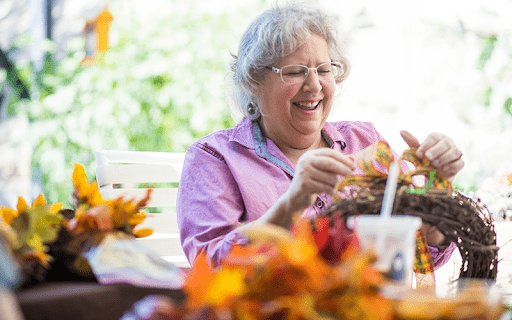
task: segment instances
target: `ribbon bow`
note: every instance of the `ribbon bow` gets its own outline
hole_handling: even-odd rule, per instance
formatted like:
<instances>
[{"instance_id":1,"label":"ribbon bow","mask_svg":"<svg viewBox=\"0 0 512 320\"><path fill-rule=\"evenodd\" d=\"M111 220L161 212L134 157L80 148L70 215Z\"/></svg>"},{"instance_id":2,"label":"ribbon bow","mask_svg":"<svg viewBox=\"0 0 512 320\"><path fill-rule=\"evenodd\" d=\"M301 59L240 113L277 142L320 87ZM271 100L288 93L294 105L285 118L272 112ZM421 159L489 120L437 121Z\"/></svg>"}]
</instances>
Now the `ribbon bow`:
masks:
<instances>
[{"instance_id":1,"label":"ribbon bow","mask_svg":"<svg viewBox=\"0 0 512 320\"><path fill-rule=\"evenodd\" d=\"M356 157L356 162L366 175L357 175L349 176L338 183L335 189L334 200L340 200L338 192L349 186L369 187L374 184L376 180L385 180L387 177L387 172L391 163L395 161L392 151L388 143L384 141L380 141L367 147L359 152ZM435 169L429 167L429 161L426 159L420 159L416 154L416 149L412 148L405 151L400 159L400 163L405 161L411 164L414 168L403 172L403 166L399 166L400 168L399 181L401 185L408 185L409 187L405 192L416 194L425 194L430 188L443 189L452 192L452 185L445 177L437 173ZM420 185L420 176L424 176L426 184Z\"/></svg>"}]
</instances>

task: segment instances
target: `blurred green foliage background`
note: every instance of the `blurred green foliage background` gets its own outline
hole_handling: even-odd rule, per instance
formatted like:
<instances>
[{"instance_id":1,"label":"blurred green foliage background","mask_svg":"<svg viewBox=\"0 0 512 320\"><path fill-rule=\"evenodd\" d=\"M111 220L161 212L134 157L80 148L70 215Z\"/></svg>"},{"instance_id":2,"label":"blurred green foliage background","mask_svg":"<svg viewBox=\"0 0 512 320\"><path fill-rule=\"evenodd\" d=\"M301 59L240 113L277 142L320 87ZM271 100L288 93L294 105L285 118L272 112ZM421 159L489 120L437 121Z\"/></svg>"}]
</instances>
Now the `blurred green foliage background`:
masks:
<instances>
[{"instance_id":1,"label":"blurred green foliage background","mask_svg":"<svg viewBox=\"0 0 512 320\"><path fill-rule=\"evenodd\" d=\"M9 116L25 117L30 123L29 139L34 148L32 156L32 174L41 186L48 202L65 202L70 205L72 188L71 175L74 163L83 164L90 181L95 180L95 166L94 151L100 149L112 149L183 152L195 140L216 130L232 127L236 121L231 114L226 94L229 80L228 67L232 53L236 53L239 39L249 22L259 13L269 6L268 1L253 1L234 10L209 10L199 6L197 1L182 2L169 0L169 7L154 12L149 18L137 12L137 7L125 5L123 1L115 1L108 7L114 18L111 26L109 48L97 63L90 65L81 64L85 56L83 39L77 38L70 42L67 56L57 61L49 55L42 70L35 70L31 64L17 65L18 74L29 89L31 99L20 99L18 91L6 105ZM481 102L477 102L478 109L489 110L499 106L501 113L496 116L496 127L507 127L512 117L512 88L511 84L512 62L512 33L479 35L480 57L470 68L481 71L485 80ZM483 168L478 164L466 166L471 169L464 181L456 181L465 189L477 189L475 177ZM363 84L363 88L349 89L357 94L370 95L368 90L378 97L374 89ZM347 111L363 109L358 105L343 106L339 120L346 120ZM441 31L444 37L463 38L465 31ZM11 50L28 45L30 39L23 37L11 45ZM0 88L10 82L3 68L0 72ZM463 110L461 117L468 125L473 120L465 120L469 113ZM44 45L51 54L54 46L49 42ZM374 110L386 110L377 104ZM379 112L369 112L380 118ZM370 121L365 118L356 120Z\"/></svg>"},{"instance_id":2,"label":"blurred green foliage background","mask_svg":"<svg viewBox=\"0 0 512 320\"><path fill-rule=\"evenodd\" d=\"M84 165L89 181L95 179L95 150L106 149L184 152L193 141L213 131L229 127L234 124L226 98L230 53L236 53L244 11L238 14L218 13L198 13L191 4L174 8L180 14L164 12L149 19L145 19L136 13L134 9L115 2L109 8L115 18L111 26L109 48L99 61L91 65L83 65L84 53L84 40L76 39L70 43L69 54L59 61L47 60L42 71L33 70L32 65L18 66L19 74L30 90L32 99L13 98L7 105L9 115L26 116L31 124L29 138L34 147L32 162L33 173L39 179L48 202L70 202L72 188L71 177L74 162ZM23 40L13 45L24 46Z\"/></svg>"}]
</instances>

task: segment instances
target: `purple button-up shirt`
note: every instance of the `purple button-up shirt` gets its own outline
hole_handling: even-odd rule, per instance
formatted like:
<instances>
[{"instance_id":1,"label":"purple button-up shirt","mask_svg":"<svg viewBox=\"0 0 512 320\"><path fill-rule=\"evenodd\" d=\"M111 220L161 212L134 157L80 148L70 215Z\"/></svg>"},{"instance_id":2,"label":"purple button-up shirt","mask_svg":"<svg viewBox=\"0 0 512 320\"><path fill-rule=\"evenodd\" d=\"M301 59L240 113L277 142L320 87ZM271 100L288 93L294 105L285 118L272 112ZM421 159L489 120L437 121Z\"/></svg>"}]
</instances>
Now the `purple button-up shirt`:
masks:
<instances>
[{"instance_id":1,"label":"purple button-up shirt","mask_svg":"<svg viewBox=\"0 0 512 320\"><path fill-rule=\"evenodd\" d=\"M197 255L204 251L214 264L218 264L235 244L246 244L246 239L237 232L235 228L246 222L256 220L264 214L290 186L294 173L294 166L273 142L263 136L257 123L245 118L233 128L215 132L199 140L190 146L186 154L177 200L177 215L183 249L192 264ZM346 154L353 154L380 140L384 140L370 122L347 122L325 123L322 133L324 138L332 148ZM311 217L319 213L332 202L331 195L321 194L315 204L303 211L305 216ZM355 174L363 174L357 168Z\"/></svg>"}]
</instances>

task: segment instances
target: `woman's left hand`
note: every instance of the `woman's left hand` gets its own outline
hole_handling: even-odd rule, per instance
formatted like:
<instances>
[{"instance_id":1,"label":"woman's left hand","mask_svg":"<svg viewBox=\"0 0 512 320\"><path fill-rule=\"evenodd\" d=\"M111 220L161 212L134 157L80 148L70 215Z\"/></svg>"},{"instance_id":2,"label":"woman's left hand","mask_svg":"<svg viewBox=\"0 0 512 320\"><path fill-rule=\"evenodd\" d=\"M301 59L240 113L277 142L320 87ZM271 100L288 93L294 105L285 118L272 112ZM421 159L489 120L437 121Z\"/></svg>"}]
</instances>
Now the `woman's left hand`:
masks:
<instances>
[{"instance_id":1,"label":"woman's left hand","mask_svg":"<svg viewBox=\"0 0 512 320\"><path fill-rule=\"evenodd\" d=\"M423 223L421 227L421 229L426 239L428 245L437 247L445 243L446 237L434 226L429 224Z\"/></svg>"},{"instance_id":2,"label":"woman's left hand","mask_svg":"<svg viewBox=\"0 0 512 320\"><path fill-rule=\"evenodd\" d=\"M431 162L429 166L436 170L440 174L452 182L454 177L464 166L464 162L462 159L462 153L455 145L452 139L440 133L431 133L424 142L420 144L417 138L410 133L404 130L403 129L400 133L403 138L410 148L417 148L416 154L421 159L425 158Z\"/></svg>"}]
</instances>

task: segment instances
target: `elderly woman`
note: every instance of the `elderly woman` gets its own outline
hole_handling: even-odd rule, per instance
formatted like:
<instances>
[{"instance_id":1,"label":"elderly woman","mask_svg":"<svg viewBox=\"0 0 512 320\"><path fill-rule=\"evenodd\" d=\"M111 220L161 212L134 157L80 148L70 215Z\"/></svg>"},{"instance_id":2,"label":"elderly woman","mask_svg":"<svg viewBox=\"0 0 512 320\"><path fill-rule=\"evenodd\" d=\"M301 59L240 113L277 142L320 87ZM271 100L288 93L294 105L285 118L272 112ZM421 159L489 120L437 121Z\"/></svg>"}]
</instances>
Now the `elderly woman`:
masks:
<instances>
[{"instance_id":1,"label":"elderly woman","mask_svg":"<svg viewBox=\"0 0 512 320\"><path fill-rule=\"evenodd\" d=\"M213 133L192 144L187 152L178 196L177 213L183 248L192 264L199 253L204 252L217 265L234 245L247 243L240 229L256 224L271 223L289 229L293 215L298 212L309 217L315 216L332 202L331 195L339 177L357 173L353 156L359 151L383 138L371 123L346 121L333 123L326 122L331 110L337 87L347 78L350 68L337 40L335 25L331 17L317 9L295 4L268 10L255 19L242 37L238 54L232 63L233 81L233 99L245 117L234 128ZM421 145L410 133L402 132L402 136L411 147L418 147L418 156L427 158L436 170L451 179L463 166L461 153L450 139L441 134L431 134ZM445 250L431 250L434 261L439 265L448 258L455 247ZM444 239L431 228L433 235L428 238L430 244L439 244Z\"/></svg>"}]
</instances>

